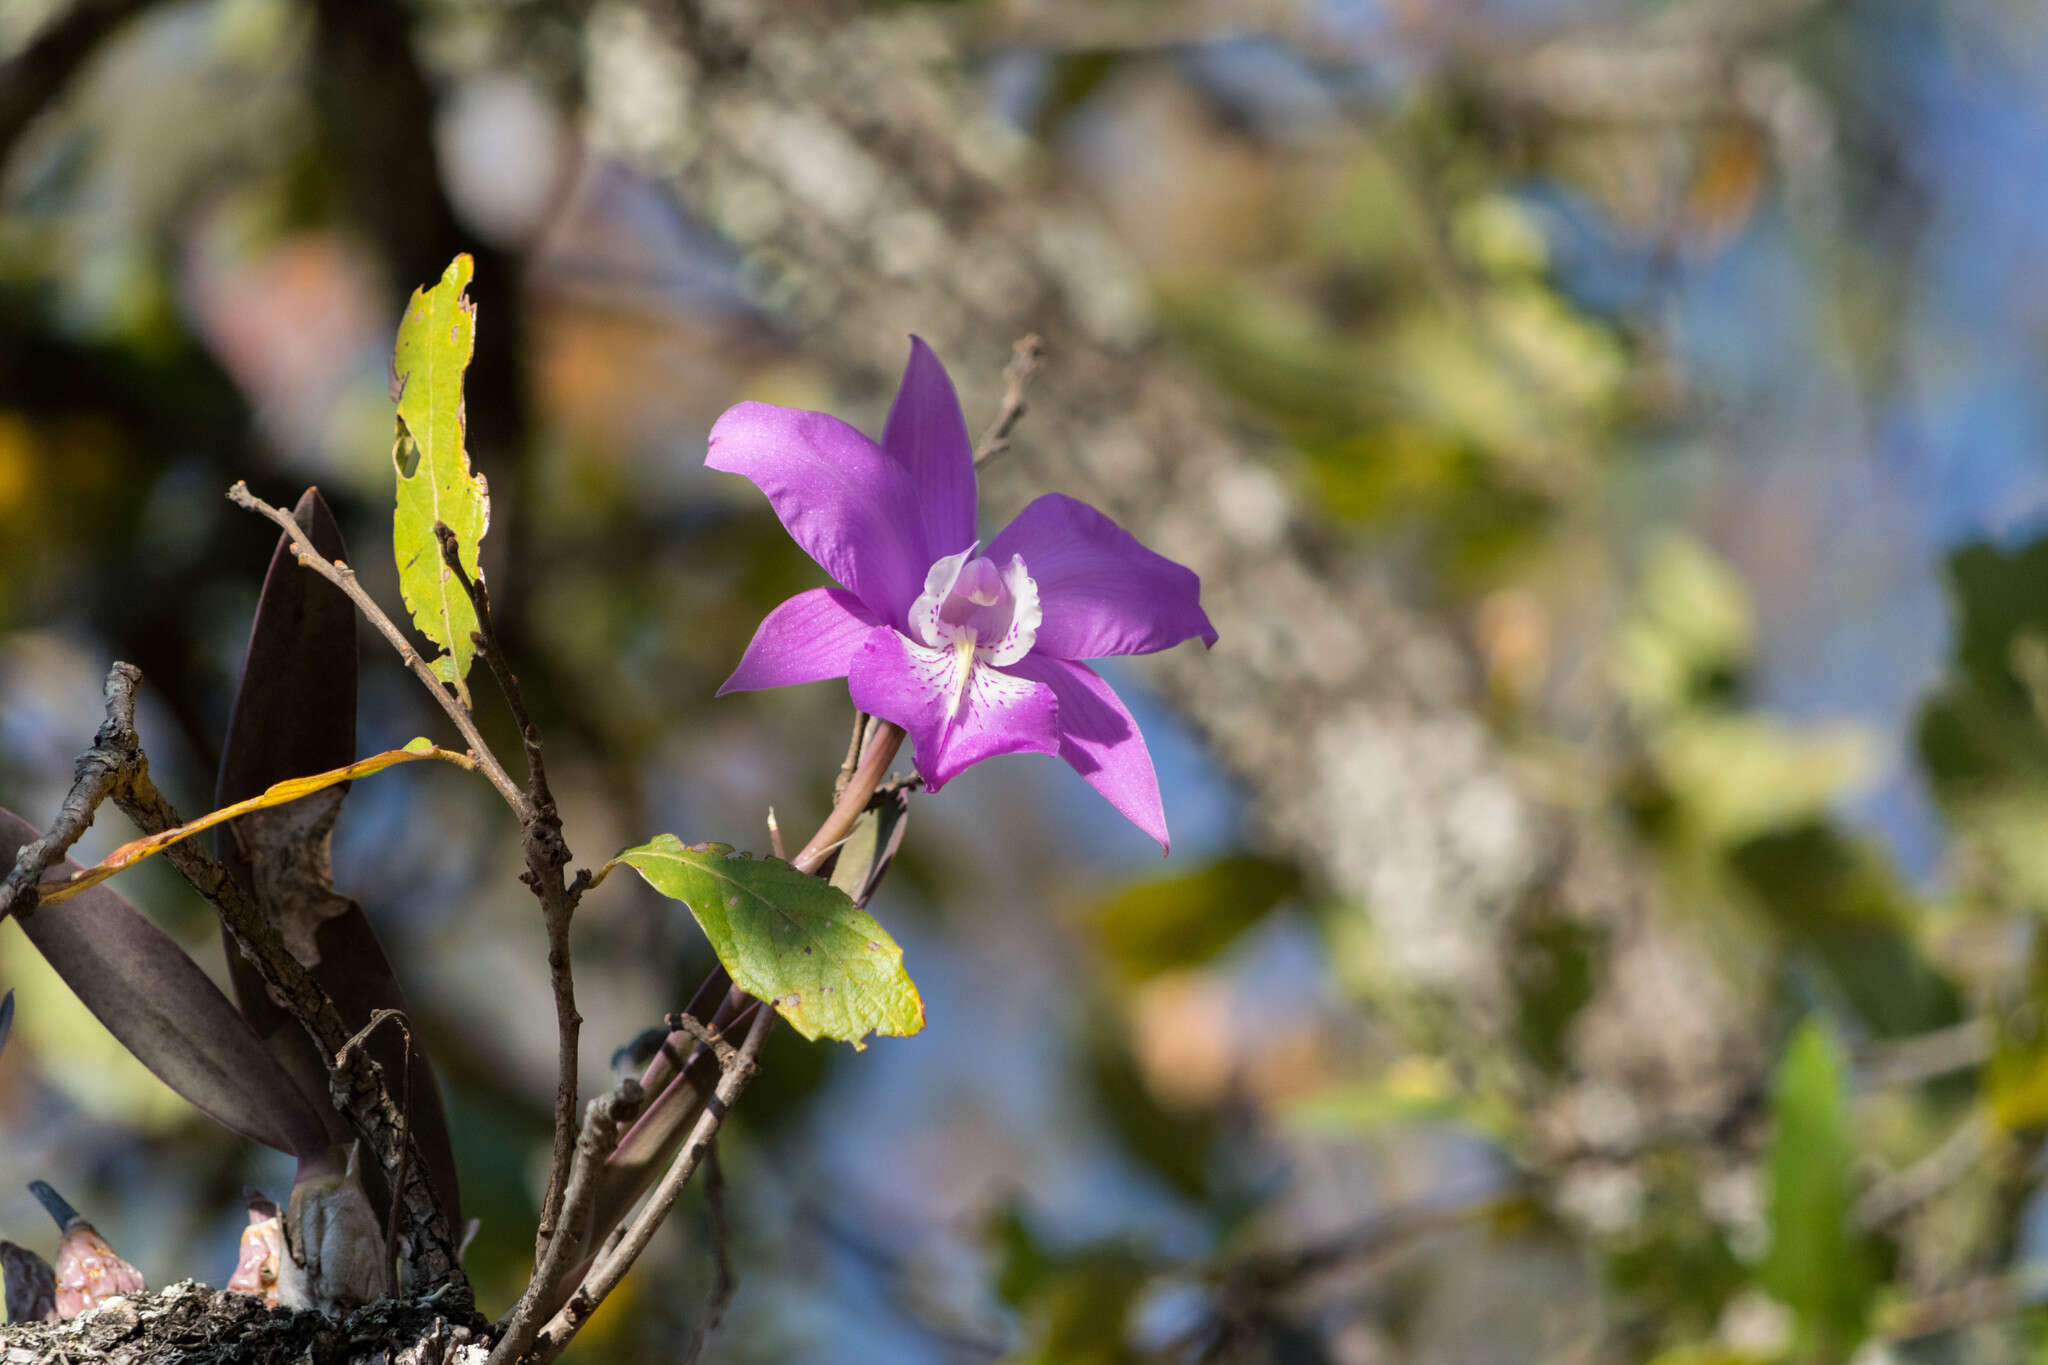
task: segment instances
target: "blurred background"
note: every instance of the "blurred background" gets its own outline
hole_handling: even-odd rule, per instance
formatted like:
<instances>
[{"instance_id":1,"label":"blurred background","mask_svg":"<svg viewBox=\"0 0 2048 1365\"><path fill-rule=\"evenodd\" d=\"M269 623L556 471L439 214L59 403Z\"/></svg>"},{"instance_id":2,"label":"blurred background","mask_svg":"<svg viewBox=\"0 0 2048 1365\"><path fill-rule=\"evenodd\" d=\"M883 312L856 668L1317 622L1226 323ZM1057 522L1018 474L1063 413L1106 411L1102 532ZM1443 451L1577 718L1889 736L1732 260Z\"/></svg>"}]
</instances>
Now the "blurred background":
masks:
<instances>
[{"instance_id":1,"label":"blurred background","mask_svg":"<svg viewBox=\"0 0 2048 1365\"><path fill-rule=\"evenodd\" d=\"M826 809L850 708L837 684L712 700L766 608L821 579L746 484L701 469L709 422L741 397L830 409L876 432L915 330L952 369L976 432L994 413L1013 340L1036 331L1048 348L1014 447L982 476L988 527L1048 488L1087 498L1199 573L1222 641L1112 668L1158 760L1175 847L1169 861L1053 759L1000 759L914 805L908 852L876 904L926 994L928 1031L858 1053L780 1033L724 1144L741 1289L708 1361L967 1363L2048 1361L2048 1206L2039 1196L2048 1090L2048 185L2048 11L2025 0L1018 0L940 4L676 0L5 0L0 5L0 803L47 823L96 724L107 664L139 663L152 771L184 813L205 810L271 529L224 501L234 478L281 504L319 483L373 592L392 605L389 359L399 308L459 250L477 256L470 446L495 495L484 559L581 863L662 830L762 849L765 807L802 832ZM450 1097L482 1308L501 1312L522 1284L544 1170L554 1047L540 927L503 810L479 781L412 767L356 784L336 836L337 878L386 935ZM53 1241L22 1182L52 1180L156 1283L227 1277L246 1183L284 1192L290 1171L210 1126L118 1052L7 925L0 968L21 1009L0 1069L0 1234ZM590 1087L615 1047L685 1001L710 959L680 908L617 878L584 903L575 941ZM706 1210L688 1201L578 1347L583 1361L682 1359L710 1284ZM365 635L362 750L443 731L413 682ZM120 888L220 969L209 912L154 864ZM130 837L109 810L81 854Z\"/></svg>"}]
</instances>

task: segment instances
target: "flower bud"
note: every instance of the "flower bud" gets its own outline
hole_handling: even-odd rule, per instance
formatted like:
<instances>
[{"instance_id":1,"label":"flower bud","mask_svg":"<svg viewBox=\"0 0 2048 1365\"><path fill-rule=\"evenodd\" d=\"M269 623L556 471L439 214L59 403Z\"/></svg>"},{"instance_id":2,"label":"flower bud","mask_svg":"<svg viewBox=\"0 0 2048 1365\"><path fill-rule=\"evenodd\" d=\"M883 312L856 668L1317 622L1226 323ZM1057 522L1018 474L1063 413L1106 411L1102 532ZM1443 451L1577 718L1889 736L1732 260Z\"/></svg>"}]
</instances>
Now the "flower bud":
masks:
<instances>
[{"instance_id":1,"label":"flower bud","mask_svg":"<svg viewBox=\"0 0 2048 1365\"><path fill-rule=\"evenodd\" d=\"M277 1205L253 1190L248 1197L249 1224L241 1234L239 1260L227 1285L228 1290L259 1296L270 1309L278 1306L280 1269L284 1253L282 1222Z\"/></svg>"},{"instance_id":2,"label":"flower bud","mask_svg":"<svg viewBox=\"0 0 2048 1365\"><path fill-rule=\"evenodd\" d=\"M147 1289L141 1273L122 1259L87 1221L45 1182L35 1181L28 1186L63 1231L55 1266L55 1305L59 1317L67 1320L111 1298Z\"/></svg>"}]
</instances>

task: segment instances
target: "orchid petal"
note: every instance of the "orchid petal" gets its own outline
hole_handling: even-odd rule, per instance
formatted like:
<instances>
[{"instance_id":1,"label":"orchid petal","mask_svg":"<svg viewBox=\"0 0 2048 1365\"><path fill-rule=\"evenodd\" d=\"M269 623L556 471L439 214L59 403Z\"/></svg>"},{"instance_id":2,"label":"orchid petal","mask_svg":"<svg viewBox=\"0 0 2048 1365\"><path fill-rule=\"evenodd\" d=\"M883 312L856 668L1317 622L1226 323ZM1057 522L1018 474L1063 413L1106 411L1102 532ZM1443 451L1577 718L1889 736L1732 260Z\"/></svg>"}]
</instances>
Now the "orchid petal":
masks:
<instances>
[{"instance_id":1,"label":"orchid petal","mask_svg":"<svg viewBox=\"0 0 2048 1365\"><path fill-rule=\"evenodd\" d=\"M830 415L747 401L728 410L711 428L707 467L744 476L762 490L790 535L821 567L881 619L901 626L934 556L926 549L916 488L906 467L853 427Z\"/></svg>"},{"instance_id":2,"label":"orchid petal","mask_svg":"<svg viewBox=\"0 0 2048 1365\"><path fill-rule=\"evenodd\" d=\"M1020 554L1037 587L1043 615L1036 637L1036 651L1059 658L1078 659L1156 652L1197 636L1212 646L1218 637L1199 603L1200 581L1194 572L1150 550L1104 514L1064 494L1047 494L1035 500L992 540L986 553L999 564Z\"/></svg>"},{"instance_id":3,"label":"orchid petal","mask_svg":"<svg viewBox=\"0 0 2048 1365\"><path fill-rule=\"evenodd\" d=\"M868 633L882 622L852 593L840 588L817 588L795 595L776 607L761 623L736 670L720 688L717 695L806 683L845 676Z\"/></svg>"},{"instance_id":4,"label":"orchid petal","mask_svg":"<svg viewBox=\"0 0 2048 1365\"><path fill-rule=\"evenodd\" d=\"M1011 668L1012 673L1043 683L1057 698L1060 735L1059 755L1119 811L1160 844L1163 855L1171 849L1159 785L1149 752L1133 718L1107 681L1084 664L1034 653Z\"/></svg>"},{"instance_id":5,"label":"orchid petal","mask_svg":"<svg viewBox=\"0 0 2048 1365\"><path fill-rule=\"evenodd\" d=\"M1049 686L971 660L955 706L959 652L925 647L885 626L872 631L854 660L848 679L853 701L860 709L901 726L913 741L915 765L933 792L973 764L995 756L1016 753L1059 753L1058 705Z\"/></svg>"},{"instance_id":6,"label":"orchid petal","mask_svg":"<svg viewBox=\"0 0 2048 1365\"><path fill-rule=\"evenodd\" d=\"M940 362L922 339L913 335L911 354L881 438L881 447L905 467L919 504L921 529L928 560L952 553L975 538L977 491L972 444L955 389Z\"/></svg>"}]
</instances>

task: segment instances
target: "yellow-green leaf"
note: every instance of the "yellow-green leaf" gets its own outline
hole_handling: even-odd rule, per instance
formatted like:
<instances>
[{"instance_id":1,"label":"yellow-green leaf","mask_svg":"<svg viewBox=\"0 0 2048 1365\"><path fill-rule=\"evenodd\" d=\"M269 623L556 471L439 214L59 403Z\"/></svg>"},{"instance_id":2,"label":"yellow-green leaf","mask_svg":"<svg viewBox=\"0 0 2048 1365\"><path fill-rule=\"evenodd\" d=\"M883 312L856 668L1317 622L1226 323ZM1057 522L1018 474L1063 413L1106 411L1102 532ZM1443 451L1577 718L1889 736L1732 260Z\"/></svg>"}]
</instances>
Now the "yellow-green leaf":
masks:
<instances>
[{"instance_id":1,"label":"yellow-green leaf","mask_svg":"<svg viewBox=\"0 0 2048 1365\"><path fill-rule=\"evenodd\" d=\"M903 966L901 949L876 920L855 905L845 892L778 859L753 857L722 843L684 845L675 835L665 834L620 854L613 862L631 866L656 890L687 905L737 986L771 1004L807 1039L825 1036L861 1046L866 1035L909 1036L924 1028L923 1002Z\"/></svg>"},{"instance_id":2,"label":"yellow-green leaf","mask_svg":"<svg viewBox=\"0 0 2048 1365\"><path fill-rule=\"evenodd\" d=\"M421 737L398 750L385 751L334 770L275 783L258 795L222 808L177 827L125 843L108 854L101 862L68 878L43 883L39 889L38 904L47 906L59 903L160 852L190 836L252 812L286 804L332 786L397 765L427 759L437 759L473 769L475 761L463 754L439 748Z\"/></svg>"},{"instance_id":3,"label":"yellow-green leaf","mask_svg":"<svg viewBox=\"0 0 2048 1365\"><path fill-rule=\"evenodd\" d=\"M473 656L471 634L479 625L469 596L447 567L434 529L438 521L455 532L461 565L474 581L482 579L478 550L489 523L489 488L483 475L470 473L462 379L473 350L475 308L464 294L474 269L469 255L457 255L436 286L415 290L400 326L393 361L393 383L397 414L394 460L398 477L393 543L402 596L419 630L445 652L431 662L438 677L452 684L467 705L466 675Z\"/></svg>"}]
</instances>

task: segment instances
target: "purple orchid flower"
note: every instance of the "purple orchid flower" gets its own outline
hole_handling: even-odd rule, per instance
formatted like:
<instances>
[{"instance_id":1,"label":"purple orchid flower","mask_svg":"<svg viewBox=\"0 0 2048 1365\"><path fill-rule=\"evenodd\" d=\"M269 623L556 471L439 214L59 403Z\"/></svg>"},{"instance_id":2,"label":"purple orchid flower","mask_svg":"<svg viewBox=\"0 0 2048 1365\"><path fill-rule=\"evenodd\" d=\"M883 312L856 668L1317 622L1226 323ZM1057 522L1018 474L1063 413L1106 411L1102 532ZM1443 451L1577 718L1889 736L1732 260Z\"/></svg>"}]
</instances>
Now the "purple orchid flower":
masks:
<instances>
[{"instance_id":1,"label":"purple orchid flower","mask_svg":"<svg viewBox=\"0 0 2048 1365\"><path fill-rule=\"evenodd\" d=\"M760 488L795 541L840 585L801 592L769 613L720 694L847 677L855 706L904 728L913 743L916 768L934 792L975 762L1010 753L1057 754L1163 848L1169 843L1156 773L1134 719L1107 683L1080 660L1160 651L1197 636L1212 646L1218 636L1200 606L1197 574L1147 549L1104 514L1072 498L1052 493L1035 500L982 549L976 537L977 488L972 445L953 385L926 343L913 336L911 356L879 445L848 424L825 414L746 401L726 411L711 430L708 467L745 476Z\"/></svg>"}]
</instances>

